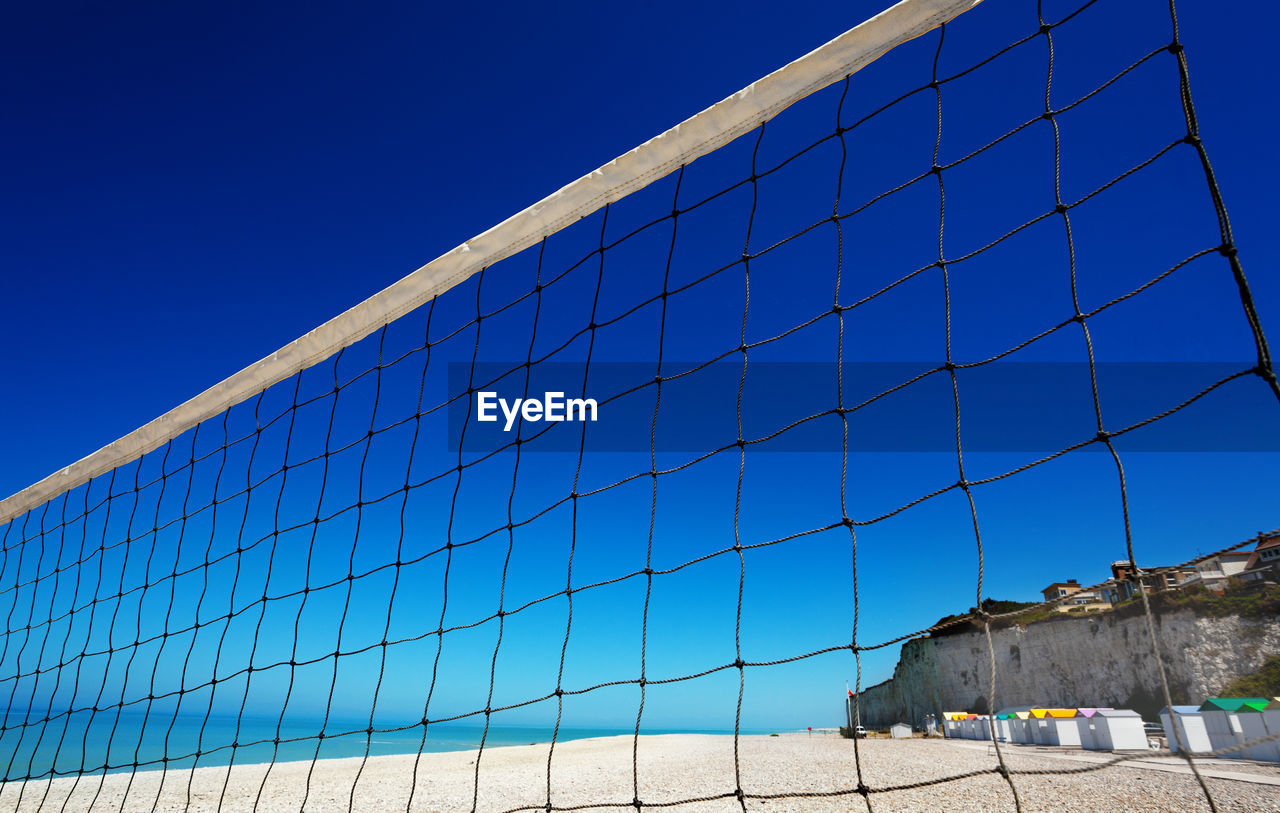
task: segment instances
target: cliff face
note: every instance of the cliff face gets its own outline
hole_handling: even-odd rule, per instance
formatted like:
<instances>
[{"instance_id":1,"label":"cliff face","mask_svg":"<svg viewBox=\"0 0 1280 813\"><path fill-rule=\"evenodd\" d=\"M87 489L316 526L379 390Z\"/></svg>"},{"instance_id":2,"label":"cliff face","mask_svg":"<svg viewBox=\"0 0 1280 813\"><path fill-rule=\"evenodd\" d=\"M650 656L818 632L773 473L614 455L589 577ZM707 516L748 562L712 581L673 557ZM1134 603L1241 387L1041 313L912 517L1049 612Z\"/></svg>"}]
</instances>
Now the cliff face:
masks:
<instances>
[{"instance_id":1,"label":"cliff face","mask_svg":"<svg viewBox=\"0 0 1280 813\"><path fill-rule=\"evenodd\" d=\"M996 663L996 706L1037 705L1048 707L1098 706L1135 709L1150 720L1165 702L1145 616L1118 617L1108 613L1085 617L1065 618L991 631ZM907 641L892 679L864 690L858 699L863 725L878 728L899 720L917 723L925 714L964 710L987 712L992 658L984 635L980 632ZM1188 609L1155 615L1156 633L1174 703L1199 703L1239 677L1256 671L1268 655L1280 652L1280 626L1272 619L1259 620L1236 617L1205 617Z\"/></svg>"}]
</instances>

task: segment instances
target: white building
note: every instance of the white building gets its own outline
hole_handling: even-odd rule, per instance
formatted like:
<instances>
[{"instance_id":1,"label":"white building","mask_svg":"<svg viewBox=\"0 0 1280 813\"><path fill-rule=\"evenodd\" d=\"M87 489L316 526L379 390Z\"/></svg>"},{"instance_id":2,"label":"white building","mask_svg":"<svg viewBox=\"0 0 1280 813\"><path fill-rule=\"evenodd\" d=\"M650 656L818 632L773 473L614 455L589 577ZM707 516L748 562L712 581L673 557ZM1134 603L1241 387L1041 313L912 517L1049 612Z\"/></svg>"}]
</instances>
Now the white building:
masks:
<instances>
[{"instance_id":1,"label":"white building","mask_svg":"<svg viewBox=\"0 0 1280 813\"><path fill-rule=\"evenodd\" d=\"M1233 551L1206 558L1195 563L1196 572L1183 582L1182 586L1200 585L1216 592L1223 592L1230 577L1238 576L1246 570L1254 551Z\"/></svg>"},{"instance_id":2,"label":"white building","mask_svg":"<svg viewBox=\"0 0 1280 813\"><path fill-rule=\"evenodd\" d=\"M912 734L912 730L909 724L901 722L890 725L890 734L892 738L911 738Z\"/></svg>"},{"instance_id":3,"label":"white building","mask_svg":"<svg viewBox=\"0 0 1280 813\"><path fill-rule=\"evenodd\" d=\"M1203 753L1213 750L1203 717L1198 706L1180 706L1166 707L1159 712L1160 719L1163 726L1169 749L1175 753L1180 752L1179 739L1175 737L1175 727L1182 746L1188 753Z\"/></svg>"},{"instance_id":4,"label":"white building","mask_svg":"<svg viewBox=\"0 0 1280 813\"><path fill-rule=\"evenodd\" d=\"M1107 709L1097 711L1088 721L1090 736L1083 746L1095 750L1148 750L1148 743L1141 716L1137 712L1126 709Z\"/></svg>"},{"instance_id":5,"label":"white building","mask_svg":"<svg viewBox=\"0 0 1280 813\"><path fill-rule=\"evenodd\" d=\"M1269 736L1280 736L1280 698L1272 698L1262 713L1265 725ZM1278 752L1280 752L1280 741L1275 742Z\"/></svg>"},{"instance_id":6,"label":"white building","mask_svg":"<svg viewBox=\"0 0 1280 813\"><path fill-rule=\"evenodd\" d=\"M1088 718L1074 717L1067 718L1063 717L1050 717L1049 719L1051 730L1051 739L1054 745L1069 747L1082 747L1081 725L1087 725Z\"/></svg>"},{"instance_id":7,"label":"white building","mask_svg":"<svg viewBox=\"0 0 1280 813\"><path fill-rule=\"evenodd\" d=\"M1243 739L1247 741L1267 738L1272 733L1267 730L1265 719L1266 703L1247 703L1236 713L1241 726ZM1241 758L1272 762L1280 762L1280 747L1275 739L1247 747L1237 752Z\"/></svg>"},{"instance_id":8,"label":"white building","mask_svg":"<svg viewBox=\"0 0 1280 813\"><path fill-rule=\"evenodd\" d=\"M1212 748L1215 751L1234 747L1243 742L1245 738L1238 711L1248 701L1267 703L1264 698L1209 698L1200 707ZM1243 753L1236 751L1224 755L1228 758L1243 758Z\"/></svg>"}]
</instances>

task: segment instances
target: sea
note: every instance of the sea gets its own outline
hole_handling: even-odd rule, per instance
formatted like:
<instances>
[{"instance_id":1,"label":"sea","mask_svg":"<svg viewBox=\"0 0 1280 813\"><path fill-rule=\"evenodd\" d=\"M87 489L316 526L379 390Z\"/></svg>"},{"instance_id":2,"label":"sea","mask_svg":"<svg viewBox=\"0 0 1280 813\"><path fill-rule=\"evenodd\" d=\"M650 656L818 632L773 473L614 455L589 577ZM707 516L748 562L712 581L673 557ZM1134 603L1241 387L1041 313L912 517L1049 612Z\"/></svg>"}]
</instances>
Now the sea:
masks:
<instances>
[{"instance_id":1,"label":"sea","mask_svg":"<svg viewBox=\"0 0 1280 813\"><path fill-rule=\"evenodd\" d=\"M433 723L425 731L420 723L402 728L375 720L375 732L368 733L369 719L286 719L283 724L271 716L179 715L111 710L56 714L47 721L24 724L23 715L6 715L0 735L0 769L4 769L4 781L94 773L186 768L354 757L473 750L479 747L483 736L485 747L537 744L558 741L634 734L634 728L607 728L561 727L557 732L552 725L489 725L487 733L483 724ZM641 728L641 734L696 733L728 734L732 731Z\"/></svg>"}]
</instances>

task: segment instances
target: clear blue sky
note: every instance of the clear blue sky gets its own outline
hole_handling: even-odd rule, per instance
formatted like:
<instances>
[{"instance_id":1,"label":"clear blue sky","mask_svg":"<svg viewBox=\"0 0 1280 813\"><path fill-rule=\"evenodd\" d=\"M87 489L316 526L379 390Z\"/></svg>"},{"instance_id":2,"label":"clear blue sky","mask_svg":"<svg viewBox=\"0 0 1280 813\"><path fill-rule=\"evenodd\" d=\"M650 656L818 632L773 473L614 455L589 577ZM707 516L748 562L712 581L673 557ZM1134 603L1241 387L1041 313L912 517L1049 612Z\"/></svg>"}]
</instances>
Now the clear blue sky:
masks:
<instances>
[{"instance_id":1,"label":"clear blue sky","mask_svg":"<svg viewBox=\"0 0 1280 813\"><path fill-rule=\"evenodd\" d=\"M11 493L111 441L296 337L480 231L880 10L880 1L849 3L361 7L335 5L16 8L0 39L7 164L0 232L7 294L0 302L6 377L0 405L0 492ZM1270 150L1277 123L1268 60L1280 10L1256 3L1247 26L1206 2L1182 2L1180 12L1200 121L1265 327L1280 313L1272 197L1280 176ZM1028 600L1053 579L1101 580L1124 551L1113 470L1103 454L1078 454L976 493L987 554L987 595ZM1139 563L1179 561L1275 526L1276 453L1131 453L1125 458ZM886 640L973 604L975 557L967 506L955 491L859 532L862 641ZM1213 216L1188 150L1139 182L1082 207L1075 221L1083 298L1098 305L1214 240ZM851 619L848 536L842 530L747 554L743 657L764 660L846 642ZM1096 322L1097 354L1106 361L1250 361L1252 352L1224 262L1215 257ZM1068 316L1061 233L1030 237L953 283L956 357L982 358ZM1165 54L1064 123L1064 197L1075 198L1180 135L1173 59ZM737 557L656 579L650 621L650 678L683 674L732 661ZM948 181L948 254L991 238L1052 204L1051 143L1040 129L954 171ZM747 462L742 533L758 540L838 521L838 456L773 454ZM1103 3L1059 40L1057 104L1075 98L1167 39L1162 3ZM1039 111L1045 51L1038 42L980 81L946 90L942 156L950 161ZM642 582L635 579L576 601L565 686L637 677ZM748 673L744 726L835 725L853 658L840 653ZM899 211L872 212L849 232L849 294L934 259L937 191L926 186ZM726 458L661 493L656 557L668 566L724 546L738 464ZM934 276L847 329L846 360L936 360L941 352L941 292ZM860 200L928 167L935 120L929 101L851 140L847 199ZM642 568L648 487L617 490L593 505L575 558L575 584ZM565 608L552 601L507 622L494 702L515 702L553 689ZM954 455L881 453L851 460L851 514L872 517L956 479ZM664 727L731 728L738 681L731 672L650 692L645 721ZM754 332L797 321L830 294L831 262L820 259L816 276L763 263L753 284ZM460 712L483 706L494 642L492 624L448 638L437 705ZM554 515L515 548L506 606L556 591L564 583L565 518ZM942 59L954 70L1036 26L1033 3L989 0ZM466 623L494 611L505 538L450 571L450 623ZM861 111L927 79L936 34L855 80L848 105ZM702 341L730 340L742 307L705 310L738 288L700 293L669 341L667 358L692 358ZM828 93L796 108L765 136L761 159L777 161L804 136L825 132L839 98ZM401 585L400 635L436 623L439 556ZM567 715L579 724L630 724L637 690L624 686L574 700ZM573 461L548 454L528 464L520 497L530 506L563 496ZM782 185L764 200L755 244L819 211ZM390 666L397 678L381 698L392 717L421 704L422 652ZM654 360L652 320L622 327L597 350L597 359ZM742 178L749 143L690 169L688 195ZM330 651L341 594L314 599L301 647ZM464 494L465 534L504 516L509 463L496 494ZM367 711L377 655L355 658L340 712ZM817 332L760 353L770 360L830 359L833 335ZM376 628L389 580L373 576L356 587L354 627ZM583 464L588 482L647 467L644 456L598 454ZM1231 391L1247 420L1275 420L1275 404L1255 380ZM395 518L370 515L359 557L387 558ZM1012 469L1030 454L971 454L970 479ZM1078 333L1031 348L1026 359L1079 359ZM441 317L462 323L474 309L474 285L440 301ZM269 713L282 686L279 669L256 681L251 705ZM744 216L735 208L709 223L739 252ZM186 650L212 661L207 642L164 650L161 674L170 680ZM894 648L865 658L864 684L889 676ZM449 497L423 491L421 530L426 537ZM522 360L519 329L485 352L491 360ZM653 217L671 205L669 181L642 199ZM307 703L327 693L328 673L302 677ZM599 215L565 238L567 246L591 246ZM343 576L350 551L338 543L320 565ZM226 602L231 574L210 571L209 595ZM301 559L284 558L274 588L300 578ZM709 243L684 253L691 265L727 250ZM232 626L227 647L247 647L254 630ZM199 596L200 573L177 586L183 601ZM509 716L514 723L547 719L546 705ZM829 164L797 169L814 175L833 188ZM343 360L353 370L373 352L366 345ZM641 263L636 291L659 270ZM265 642L290 632L269 619ZM443 360L467 360L456 346Z\"/></svg>"}]
</instances>

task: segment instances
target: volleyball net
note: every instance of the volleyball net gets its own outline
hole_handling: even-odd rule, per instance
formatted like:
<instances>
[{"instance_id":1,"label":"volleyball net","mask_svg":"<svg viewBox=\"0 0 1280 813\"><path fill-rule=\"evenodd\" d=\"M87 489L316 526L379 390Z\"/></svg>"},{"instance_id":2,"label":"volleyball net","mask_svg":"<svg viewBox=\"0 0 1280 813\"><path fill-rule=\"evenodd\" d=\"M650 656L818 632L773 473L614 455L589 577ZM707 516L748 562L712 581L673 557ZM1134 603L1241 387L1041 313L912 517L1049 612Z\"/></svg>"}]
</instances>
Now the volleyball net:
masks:
<instances>
[{"instance_id":1,"label":"volleyball net","mask_svg":"<svg viewBox=\"0 0 1280 813\"><path fill-rule=\"evenodd\" d=\"M1093 452L1108 473L1116 557L1137 567L1123 454L1126 442L1174 425L1210 405L1260 398L1273 409L1280 390L1199 128L1172 4L1125 10L1134 31L1103 37L1119 4L1092 0L1053 11L1011 0L907 0L565 188L132 434L0 503L0 692L8 696L0 738L6 797L19 809L80 809L127 798L133 807L266 804L278 764L309 761L297 806L359 808L375 756L422 752L466 726L476 741L471 808L558 810L723 804L740 809L789 798L872 808L880 795L998 775L1006 803L1019 806L1020 769L999 751L984 768L907 784L869 768L852 740L847 771L826 785L755 785L738 745L781 684L852 672L861 690L863 658L939 630L930 623L866 624L883 606L881 528L946 505L952 529L939 544L978 609L991 594L984 494ZM641 767L642 735L696 706L708 709L703 727L733 731L732 759L711 789L653 792ZM1138 336L1177 328L1186 313L1227 313L1219 329L1252 357L1247 363L1184 368L1160 388L1134 384L1126 371L1107 368ZM610 797L584 799L556 788L557 747L592 728L630 732L634 770ZM1078 399L1067 418L1043 417L1052 439L1008 440L1018 424L1000 410L1007 368L1040 369L1046 359L1066 362L1053 379ZM546 721L546 784L517 801L486 784L486 752L531 720ZM346 800L313 795L326 757L358 759ZM916 441L946 464L907 476L882 456ZM388 810L426 804L422 759L414 759ZM1036 451L1000 469L967 465L975 453ZM1107 398L1128 383L1137 395L1110 412ZM988 707L1002 705L993 651ZM979 611L970 620L988 633L998 618ZM809 599L815 574L836 574ZM1150 656L1163 659L1151 621Z\"/></svg>"}]
</instances>

